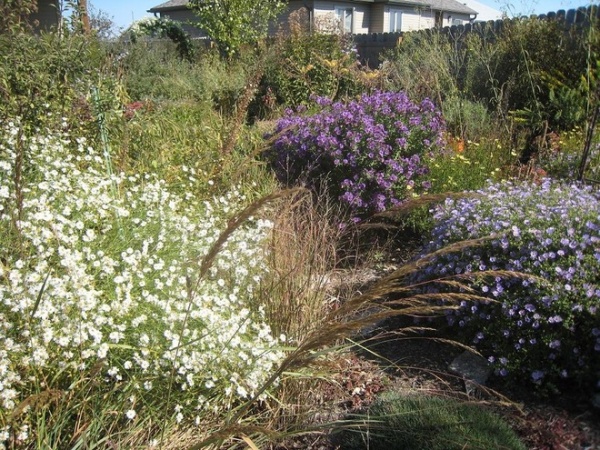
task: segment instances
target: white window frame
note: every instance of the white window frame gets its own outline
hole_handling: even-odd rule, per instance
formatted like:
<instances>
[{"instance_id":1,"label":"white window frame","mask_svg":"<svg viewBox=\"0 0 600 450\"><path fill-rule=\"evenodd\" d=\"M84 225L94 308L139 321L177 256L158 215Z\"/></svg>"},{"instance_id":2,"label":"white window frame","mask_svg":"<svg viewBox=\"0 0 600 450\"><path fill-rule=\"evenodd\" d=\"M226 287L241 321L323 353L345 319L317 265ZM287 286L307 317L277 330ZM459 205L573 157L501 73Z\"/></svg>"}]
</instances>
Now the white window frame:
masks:
<instances>
[{"instance_id":1,"label":"white window frame","mask_svg":"<svg viewBox=\"0 0 600 450\"><path fill-rule=\"evenodd\" d=\"M388 31L392 33L396 32L400 32L402 27L402 20L403 10L398 8L389 8L389 24Z\"/></svg>"},{"instance_id":2,"label":"white window frame","mask_svg":"<svg viewBox=\"0 0 600 450\"><path fill-rule=\"evenodd\" d=\"M335 6L335 16L339 23L341 31L345 33L353 33L354 27L354 8L346 6ZM347 22L349 18L349 23Z\"/></svg>"}]
</instances>

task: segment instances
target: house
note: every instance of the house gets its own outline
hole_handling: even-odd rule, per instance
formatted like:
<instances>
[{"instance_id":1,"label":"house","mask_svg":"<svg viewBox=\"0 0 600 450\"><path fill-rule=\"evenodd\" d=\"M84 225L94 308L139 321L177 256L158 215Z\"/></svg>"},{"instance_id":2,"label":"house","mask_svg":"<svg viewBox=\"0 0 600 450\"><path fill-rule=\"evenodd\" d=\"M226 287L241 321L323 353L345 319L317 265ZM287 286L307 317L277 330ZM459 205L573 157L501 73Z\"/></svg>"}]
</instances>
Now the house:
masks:
<instances>
[{"instance_id":1,"label":"house","mask_svg":"<svg viewBox=\"0 0 600 450\"><path fill-rule=\"evenodd\" d=\"M475 0L459 0L464 4L470 8L477 11L478 13L476 20L478 22L483 22L501 20L506 17L506 13L486 5L482 3Z\"/></svg>"},{"instance_id":2,"label":"house","mask_svg":"<svg viewBox=\"0 0 600 450\"><path fill-rule=\"evenodd\" d=\"M355 34L363 34L408 31L465 24L474 21L477 16L477 11L468 7L456 0L371 0L339 1L305 1L293 0L289 2L289 11L304 7L308 9L311 17L311 23L318 25L325 17L334 17L343 31Z\"/></svg>"},{"instance_id":3,"label":"house","mask_svg":"<svg viewBox=\"0 0 600 450\"><path fill-rule=\"evenodd\" d=\"M148 10L149 13L152 13L156 16L163 18L168 18L174 21L181 22L182 27L192 38L205 37L206 35L203 31L196 27L189 25L189 23L197 20L197 19L192 10L187 7L189 0L169 0Z\"/></svg>"},{"instance_id":4,"label":"house","mask_svg":"<svg viewBox=\"0 0 600 450\"><path fill-rule=\"evenodd\" d=\"M469 23L477 18L477 11L456 0L344 0L336 1L308 0L289 0L287 9L281 16L279 22L286 23L290 13L305 7L309 12L309 19L312 26L318 29L321 23L328 22L333 22L345 32L357 34L409 31ZM174 20L185 22L194 20L193 12L187 7L188 0L170 0L147 11ZM200 30L187 26L193 36L201 35Z\"/></svg>"}]
</instances>

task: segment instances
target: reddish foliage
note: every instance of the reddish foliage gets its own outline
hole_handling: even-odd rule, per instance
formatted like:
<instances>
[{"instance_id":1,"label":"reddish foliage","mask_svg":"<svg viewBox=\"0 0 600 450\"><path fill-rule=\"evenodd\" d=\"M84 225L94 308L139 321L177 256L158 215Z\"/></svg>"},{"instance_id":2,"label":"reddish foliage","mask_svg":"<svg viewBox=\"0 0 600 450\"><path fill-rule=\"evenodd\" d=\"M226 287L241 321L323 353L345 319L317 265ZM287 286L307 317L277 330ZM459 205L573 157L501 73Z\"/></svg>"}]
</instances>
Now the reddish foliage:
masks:
<instances>
[{"instance_id":1,"label":"reddish foliage","mask_svg":"<svg viewBox=\"0 0 600 450\"><path fill-rule=\"evenodd\" d=\"M135 116L138 111L142 110L146 110L146 111L151 109L151 105L147 102L140 101L136 101L128 104L124 106L124 110L123 113L126 120L131 120Z\"/></svg>"}]
</instances>

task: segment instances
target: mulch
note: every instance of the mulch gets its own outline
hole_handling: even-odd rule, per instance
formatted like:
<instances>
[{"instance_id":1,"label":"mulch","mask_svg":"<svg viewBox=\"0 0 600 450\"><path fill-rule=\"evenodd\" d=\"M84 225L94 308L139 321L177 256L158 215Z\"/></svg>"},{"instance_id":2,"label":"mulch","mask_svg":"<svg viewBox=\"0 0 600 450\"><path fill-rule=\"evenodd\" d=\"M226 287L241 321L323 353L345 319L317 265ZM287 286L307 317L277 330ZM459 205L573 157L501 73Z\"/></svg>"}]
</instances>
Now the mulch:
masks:
<instances>
[{"instance_id":1,"label":"mulch","mask_svg":"<svg viewBox=\"0 0 600 450\"><path fill-rule=\"evenodd\" d=\"M435 395L455 398L459 400L480 402L502 416L515 431L530 450L600 450L600 412L592 408L588 398L576 392L542 400L533 396L527 391L503 386L495 379L490 380L490 390L483 390L476 396L466 394L463 381L448 371L448 364L464 350L433 339L426 335L400 339L391 332L367 342L362 348L344 355L337 361L337 373L330 383L323 382L321 395L329 410L327 421L338 419L350 414L364 411L383 391L392 390L414 394ZM326 431L291 439L273 448L277 450L303 449L310 450L342 450L334 444ZM388 329L394 324L385 324Z\"/></svg>"}]
</instances>

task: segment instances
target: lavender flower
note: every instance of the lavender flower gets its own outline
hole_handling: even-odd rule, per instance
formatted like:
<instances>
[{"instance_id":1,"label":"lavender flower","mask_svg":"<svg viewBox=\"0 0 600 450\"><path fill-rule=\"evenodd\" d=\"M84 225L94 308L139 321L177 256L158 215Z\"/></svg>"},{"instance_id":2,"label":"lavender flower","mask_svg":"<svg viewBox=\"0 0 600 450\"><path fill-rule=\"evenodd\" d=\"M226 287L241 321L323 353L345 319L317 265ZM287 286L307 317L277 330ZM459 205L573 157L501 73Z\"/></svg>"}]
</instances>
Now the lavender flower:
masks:
<instances>
[{"instance_id":1,"label":"lavender flower","mask_svg":"<svg viewBox=\"0 0 600 450\"><path fill-rule=\"evenodd\" d=\"M355 220L399 204L413 193L424 192L429 184L425 178L428 172L423 158L441 149L444 126L440 113L429 99L415 105L404 92L376 92L353 101L333 103L327 99L315 98L320 111L308 116L299 111L288 110L283 118L279 120L274 134L276 138L268 157L280 181L287 184L303 184L310 188L318 190L325 185L330 193L345 205Z\"/></svg>"},{"instance_id":2,"label":"lavender flower","mask_svg":"<svg viewBox=\"0 0 600 450\"><path fill-rule=\"evenodd\" d=\"M426 267L420 277L426 279L450 273L471 273L488 269L514 271L533 275L539 278L517 279L506 278L484 279L472 283L481 295L497 301L461 304L452 315L452 325L462 324L459 330L466 342L474 342L482 353L496 361L510 361L509 366L496 367L498 374L502 368L519 380L528 379L538 384L560 380L566 376L578 382L594 383L600 370L600 316L598 312L600 299L600 193L592 188L574 184L570 185L544 180L541 185L508 183L492 185L480 191L478 197L447 201L434 212L436 223L430 244L425 251L431 252L457 241L493 236L489 243L466 250L461 255L445 254ZM485 334L485 340L478 337L481 332Z\"/></svg>"}]
</instances>

